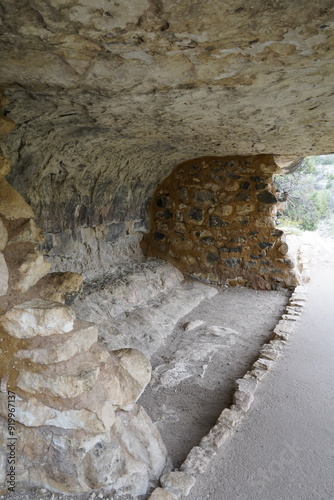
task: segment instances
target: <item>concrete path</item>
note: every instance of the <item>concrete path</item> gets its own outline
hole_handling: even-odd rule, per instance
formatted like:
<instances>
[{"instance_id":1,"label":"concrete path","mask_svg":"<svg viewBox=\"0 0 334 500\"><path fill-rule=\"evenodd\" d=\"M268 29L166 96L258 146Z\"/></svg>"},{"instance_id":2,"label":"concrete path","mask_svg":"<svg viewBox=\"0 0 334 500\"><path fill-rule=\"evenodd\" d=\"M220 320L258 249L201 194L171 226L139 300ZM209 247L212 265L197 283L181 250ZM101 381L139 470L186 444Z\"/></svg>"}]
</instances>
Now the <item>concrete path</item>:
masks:
<instances>
[{"instance_id":1,"label":"concrete path","mask_svg":"<svg viewBox=\"0 0 334 500\"><path fill-rule=\"evenodd\" d=\"M238 428L236 433L221 450L204 475L199 477L187 500L334 500L334 261L312 270L310 283L306 285L308 290L308 301L298 325L289 340L284 354L259 385L254 402L244 421Z\"/></svg>"}]
</instances>

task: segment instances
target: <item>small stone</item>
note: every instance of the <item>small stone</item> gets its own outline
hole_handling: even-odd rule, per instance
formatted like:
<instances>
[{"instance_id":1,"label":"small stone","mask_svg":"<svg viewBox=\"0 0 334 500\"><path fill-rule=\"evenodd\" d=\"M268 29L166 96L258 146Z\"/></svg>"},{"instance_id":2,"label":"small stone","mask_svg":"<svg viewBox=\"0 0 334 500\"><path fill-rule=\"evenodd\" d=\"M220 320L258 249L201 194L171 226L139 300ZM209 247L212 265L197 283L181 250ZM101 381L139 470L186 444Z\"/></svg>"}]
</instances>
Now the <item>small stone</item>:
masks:
<instances>
[{"instance_id":1,"label":"small stone","mask_svg":"<svg viewBox=\"0 0 334 500\"><path fill-rule=\"evenodd\" d=\"M273 361L271 360L260 357L259 358L253 365L254 369L259 368L269 370L273 364Z\"/></svg>"},{"instance_id":2,"label":"small stone","mask_svg":"<svg viewBox=\"0 0 334 500\"><path fill-rule=\"evenodd\" d=\"M203 210L200 208L196 207L189 210L189 218L194 221L201 222L203 222Z\"/></svg>"},{"instance_id":3,"label":"small stone","mask_svg":"<svg viewBox=\"0 0 334 500\"><path fill-rule=\"evenodd\" d=\"M233 409L225 408L219 417L217 422L224 424L229 427L233 428L237 425L244 419L245 415L242 411Z\"/></svg>"},{"instance_id":4,"label":"small stone","mask_svg":"<svg viewBox=\"0 0 334 500\"><path fill-rule=\"evenodd\" d=\"M278 250L282 255L286 255L288 252L288 245L286 243L282 243L279 247Z\"/></svg>"},{"instance_id":5,"label":"small stone","mask_svg":"<svg viewBox=\"0 0 334 500\"><path fill-rule=\"evenodd\" d=\"M191 489L194 485L196 481L194 477L184 472L175 471L164 475L160 478L160 482L162 486L178 498L182 495L187 496L190 492Z\"/></svg>"},{"instance_id":6,"label":"small stone","mask_svg":"<svg viewBox=\"0 0 334 500\"><path fill-rule=\"evenodd\" d=\"M6 295L8 288L8 281L9 275L7 265L4 257L2 253L0 251L0 296Z\"/></svg>"},{"instance_id":7,"label":"small stone","mask_svg":"<svg viewBox=\"0 0 334 500\"><path fill-rule=\"evenodd\" d=\"M225 187L225 190L230 192L235 191L237 191L239 188L239 183L236 181L235 181L231 183Z\"/></svg>"},{"instance_id":8,"label":"small stone","mask_svg":"<svg viewBox=\"0 0 334 500\"><path fill-rule=\"evenodd\" d=\"M278 200L277 199L275 195L269 191L265 190L257 194L257 198L261 203L270 204L276 204Z\"/></svg>"},{"instance_id":9,"label":"small stone","mask_svg":"<svg viewBox=\"0 0 334 500\"><path fill-rule=\"evenodd\" d=\"M4 216L6 219L13 220L22 218L29 219L34 218L34 213L30 206L24 201L23 197L12 188L4 178L0 182L0 214Z\"/></svg>"},{"instance_id":10,"label":"small stone","mask_svg":"<svg viewBox=\"0 0 334 500\"><path fill-rule=\"evenodd\" d=\"M51 263L44 261L43 255L38 252L31 252L26 256L26 260L23 262L19 268L19 278L17 282L14 286L15 290L22 293L25 293L50 271Z\"/></svg>"},{"instance_id":11,"label":"small stone","mask_svg":"<svg viewBox=\"0 0 334 500\"><path fill-rule=\"evenodd\" d=\"M233 431L230 427L225 424L218 422L215 426L211 428L210 432L205 436L204 436L200 442L200 447L217 451L227 440L231 436Z\"/></svg>"},{"instance_id":12,"label":"small stone","mask_svg":"<svg viewBox=\"0 0 334 500\"><path fill-rule=\"evenodd\" d=\"M236 211L237 215L246 215L254 211L255 209L255 205L251 203L244 203L244 204L236 206Z\"/></svg>"},{"instance_id":13,"label":"small stone","mask_svg":"<svg viewBox=\"0 0 334 500\"><path fill-rule=\"evenodd\" d=\"M177 496L176 498L173 494L166 490L162 488L156 488L149 497L149 499L147 500L176 500Z\"/></svg>"},{"instance_id":14,"label":"small stone","mask_svg":"<svg viewBox=\"0 0 334 500\"><path fill-rule=\"evenodd\" d=\"M45 336L66 333L72 330L75 318L75 314L73 310L63 304L45 301L41 299L35 299L16 306L8 311L5 315L0 318L0 323L6 332L16 338L30 338L38 335Z\"/></svg>"},{"instance_id":15,"label":"small stone","mask_svg":"<svg viewBox=\"0 0 334 500\"><path fill-rule=\"evenodd\" d=\"M187 456L183 464L181 465L180 470L192 476L196 476L204 473L208 466L216 455L216 451L205 447L195 446L191 450Z\"/></svg>"},{"instance_id":16,"label":"small stone","mask_svg":"<svg viewBox=\"0 0 334 500\"><path fill-rule=\"evenodd\" d=\"M223 220L219 217L212 215L211 215L209 219L209 223L210 227L224 227L230 224L230 222Z\"/></svg>"}]
</instances>

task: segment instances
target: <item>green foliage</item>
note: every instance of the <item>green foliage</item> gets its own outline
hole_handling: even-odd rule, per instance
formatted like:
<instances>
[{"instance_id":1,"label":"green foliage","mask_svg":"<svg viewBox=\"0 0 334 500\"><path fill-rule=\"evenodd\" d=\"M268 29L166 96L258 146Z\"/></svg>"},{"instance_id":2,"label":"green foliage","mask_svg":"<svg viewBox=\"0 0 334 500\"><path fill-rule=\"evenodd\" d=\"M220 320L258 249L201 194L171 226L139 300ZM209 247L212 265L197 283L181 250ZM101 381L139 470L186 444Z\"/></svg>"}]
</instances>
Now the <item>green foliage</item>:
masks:
<instances>
[{"instance_id":1,"label":"green foliage","mask_svg":"<svg viewBox=\"0 0 334 500\"><path fill-rule=\"evenodd\" d=\"M327 155L331 157L322 156L305 158L300 168L295 172L291 174L275 177L275 183L280 194L285 194L284 198L287 198L287 206L280 217L279 223L294 225L300 229L312 231L316 230L320 221L330 217L333 212L334 200L333 182L334 178L334 159L334 155Z\"/></svg>"}]
</instances>

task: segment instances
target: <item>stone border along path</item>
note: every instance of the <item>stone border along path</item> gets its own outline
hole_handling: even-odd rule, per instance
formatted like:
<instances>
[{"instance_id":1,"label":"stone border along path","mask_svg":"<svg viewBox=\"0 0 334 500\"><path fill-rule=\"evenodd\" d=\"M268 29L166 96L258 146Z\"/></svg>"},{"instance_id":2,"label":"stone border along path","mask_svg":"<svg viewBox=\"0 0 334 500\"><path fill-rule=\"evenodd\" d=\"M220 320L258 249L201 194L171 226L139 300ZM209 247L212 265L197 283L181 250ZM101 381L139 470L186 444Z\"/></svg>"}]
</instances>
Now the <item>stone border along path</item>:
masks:
<instances>
[{"instance_id":1,"label":"stone border along path","mask_svg":"<svg viewBox=\"0 0 334 500\"><path fill-rule=\"evenodd\" d=\"M238 425L245 418L246 414L254 400L254 396L259 382L273 365L276 360L280 357L290 335L295 328L296 322L301 315L306 299L306 288L302 285L298 285L292 294L284 314L273 331L272 339L261 348L259 357L250 370L240 379L236 381L237 388L234 394L232 406L223 410L216 423L207 435L203 437L198 446L193 447L179 469L164 475L160 478L161 487L155 489L150 495L148 500L178 500L188 496L198 476L204 473L210 463L217 454L218 450L222 447L229 437L233 435Z\"/></svg>"}]
</instances>

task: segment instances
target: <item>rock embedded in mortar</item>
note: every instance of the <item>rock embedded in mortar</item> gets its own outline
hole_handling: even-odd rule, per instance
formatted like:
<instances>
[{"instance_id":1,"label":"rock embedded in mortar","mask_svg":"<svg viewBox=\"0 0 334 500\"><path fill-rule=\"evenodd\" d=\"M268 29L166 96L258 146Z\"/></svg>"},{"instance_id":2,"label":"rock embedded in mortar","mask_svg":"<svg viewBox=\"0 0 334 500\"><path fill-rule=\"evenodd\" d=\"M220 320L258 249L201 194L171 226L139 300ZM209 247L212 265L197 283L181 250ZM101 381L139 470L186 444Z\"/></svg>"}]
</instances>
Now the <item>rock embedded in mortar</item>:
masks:
<instances>
[{"instance_id":1,"label":"rock embedded in mortar","mask_svg":"<svg viewBox=\"0 0 334 500\"><path fill-rule=\"evenodd\" d=\"M15 233L11 238L8 243L10 245L16 243L31 243L37 245L43 243L44 239L42 235L41 229L37 226L33 219L31 219L20 226Z\"/></svg>"},{"instance_id":2,"label":"rock embedded in mortar","mask_svg":"<svg viewBox=\"0 0 334 500\"><path fill-rule=\"evenodd\" d=\"M0 251L4 250L4 249L6 246L8 239L8 232L2 220L0 218Z\"/></svg>"}]
</instances>

